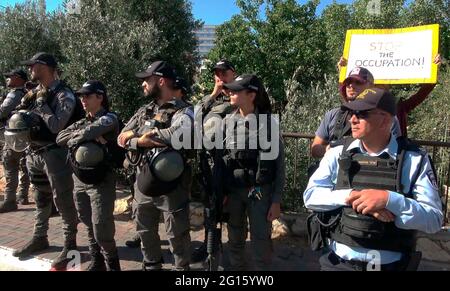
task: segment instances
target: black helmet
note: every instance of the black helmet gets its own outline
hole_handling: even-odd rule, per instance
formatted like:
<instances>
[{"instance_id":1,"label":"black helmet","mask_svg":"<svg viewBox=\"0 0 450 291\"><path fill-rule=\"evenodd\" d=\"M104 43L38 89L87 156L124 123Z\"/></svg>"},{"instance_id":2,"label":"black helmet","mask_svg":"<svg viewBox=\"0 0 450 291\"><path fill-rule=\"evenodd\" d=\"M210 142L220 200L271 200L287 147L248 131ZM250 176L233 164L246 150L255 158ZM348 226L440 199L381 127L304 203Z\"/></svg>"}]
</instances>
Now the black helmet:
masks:
<instances>
[{"instance_id":1,"label":"black helmet","mask_svg":"<svg viewBox=\"0 0 450 291\"><path fill-rule=\"evenodd\" d=\"M151 153L147 158L147 161L141 170L141 171L137 177L137 185L139 190L145 195L154 197L155 196L159 196L167 194L174 190L178 184L178 180L182 175L184 171L184 166L185 162L183 157L180 152L168 147L161 149L153 149Z\"/></svg>"},{"instance_id":2,"label":"black helmet","mask_svg":"<svg viewBox=\"0 0 450 291\"><path fill-rule=\"evenodd\" d=\"M107 171L107 165L105 161L105 151L103 147L99 144L95 142L86 142L78 145L70 150L70 160L72 168L74 173L80 181L86 184L97 184L103 181L106 175Z\"/></svg>"}]
</instances>

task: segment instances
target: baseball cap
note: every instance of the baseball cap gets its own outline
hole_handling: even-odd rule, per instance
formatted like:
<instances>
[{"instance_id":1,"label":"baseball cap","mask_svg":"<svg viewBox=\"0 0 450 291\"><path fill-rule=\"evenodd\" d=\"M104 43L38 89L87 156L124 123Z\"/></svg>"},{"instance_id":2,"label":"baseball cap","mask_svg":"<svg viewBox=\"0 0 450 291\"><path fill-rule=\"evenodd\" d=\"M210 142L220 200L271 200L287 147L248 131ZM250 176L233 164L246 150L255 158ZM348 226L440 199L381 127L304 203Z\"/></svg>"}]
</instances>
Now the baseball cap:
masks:
<instances>
[{"instance_id":1,"label":"baseball cap","mask_svg":"<svg viewBox=\"0 0 450 291\"><path fill-rule=\"evenodd\" d=\"M176 79L176 75L173 68L166 62L164 61L156 61L151 64L145 71L136 73L136 77L140 79L144 79L153 75L174 80Z\"/></svg>"},{"instance_id":2,"label":"baseball cap","mask_svg":"<svg viewBox=\"0 0 450 291\"><path fill-rule=\"evenodd\" d=\"M55 68L57 67L57 63L53 55L44 52L40 52L36 54L29 60L28 60L21 62L22 65L31 66L38 63L46 65L50 67Z\"/></svg>"},{"instance_id":3,"label":"baseball cap","mask_svg":"<svg viewBox=\"0 0 450 291\"><path fill-rule=\"evenodd\" d=\"M9 77L16 76L26 81L28 80L28 77L26 73L23 69L15 69L11 71L3 74L5 77Z\"/></svg>"},{"instance_id":4,"label":"baseball cap","mask_svg":"<svg viewBox=\"0 0 450 291\"><path fill-rule=\"evenodd\" d=\"M233 70L231 71L235 72L235 68L233 64L227 60L225 59L223 59L221 60L215 64L212 70L215 71L216 69L223 70Z\"/></svg>"},{"instance_id":5,"label":"baseball cap","mask_svg":"<svg viewBox=\"0 0 450 291\"><path fill-rule=\"evenodd\" d=\"M238 92L246 89L258 92L262 87L263 89L263 85L262 83L256 75L249 74L245 74L241 76L238 76L233 82L222 85L224 86L222 87L229 89L229 90Z\"/></svg>"},{"instance_id":6,"label":"baseball cap","mask_svg":"<svg viewBox=\"0 0 450 291\"><path fill-rule=\"evenodd\" d=\"M106 88L103 83L97 80L90 80L86 82L85 82L80 89L75 92L75 95L78 96L94 94L98 94L100 95L107 96L107 93Z\"/></svg>"},{"instance_id":7,"label":"baseball cap","mask_svg":"<svg viewBox=\"0 0 450 291\"><path fill-rule=\"evenodd\" d=\"M342 105L342 110L362 111L366 111L375 109L379 109L384 111L394 116L396 113L397 109L395 97L388 91L382 89L375 88L371 89L367 89L357 96L355 100L347 102Z\"/></svg>"}]
</instances>

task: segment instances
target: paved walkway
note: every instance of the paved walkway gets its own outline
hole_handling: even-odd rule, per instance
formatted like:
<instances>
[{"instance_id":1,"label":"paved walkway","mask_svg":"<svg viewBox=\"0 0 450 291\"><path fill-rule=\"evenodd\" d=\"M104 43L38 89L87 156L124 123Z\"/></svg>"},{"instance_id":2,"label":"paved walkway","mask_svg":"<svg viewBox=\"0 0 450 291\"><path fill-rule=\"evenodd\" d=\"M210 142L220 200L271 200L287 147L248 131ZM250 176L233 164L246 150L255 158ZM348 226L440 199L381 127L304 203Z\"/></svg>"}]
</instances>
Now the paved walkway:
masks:
<instances>
[{"instance_id":1,"label":"paved walkway","mask_svg":"<svg viewBox=\"0 0 450 291\"><path fill-rule=\"evenodd\" d=\"M32 237L33 229L35 204L24 206L19 206L19 210L15 212L0 214L0 270L48 270L52 261L62 249L63 243L62 224L60 216L50 218L50 226L48 234L50 245L49 249L34 256L21 261L11 256L13 250L22 246ZM289 239L275 240L273 270L317 270L318 255L308 250L308 248L302 245L302 239ZM134 223L125 221L116 221L116 239L121 260L121 265L124 270L140 270L142 259L140 249L131 249L125 246L125 241L134 235ZM82 269L86 267L88 263L87 233L84 225L79 223L77 242L81 253ZM163 224L159 225L165 264L164 269L170 269L173 261L166 238ZM203 240L204 230L199 231L191 231L192 248L199 246ZM227 245L224 242L224 254L221 266L226 269L228 264ZM190 266L194 270L201 270L205 267L201 264L194 264ZM249 264L251 265L251 254L247 251ZM227 238L225 229L222 237ZM249 249L249 241L246 248Z\"/></svg>"}]
</instances>

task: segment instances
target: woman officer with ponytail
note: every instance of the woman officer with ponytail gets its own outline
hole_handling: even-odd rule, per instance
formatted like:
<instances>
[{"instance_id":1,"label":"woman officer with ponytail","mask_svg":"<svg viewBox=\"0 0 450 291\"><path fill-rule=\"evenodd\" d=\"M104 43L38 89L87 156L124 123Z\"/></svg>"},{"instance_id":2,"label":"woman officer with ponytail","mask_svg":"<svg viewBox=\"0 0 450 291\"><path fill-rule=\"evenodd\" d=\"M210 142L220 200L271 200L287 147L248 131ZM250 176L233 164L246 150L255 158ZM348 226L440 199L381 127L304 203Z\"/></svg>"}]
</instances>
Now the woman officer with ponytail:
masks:
<instances>
[{"instance_id":1,"label":"woman officer with ponytail","mask_svg":"<svg viewBox=\"0 0 450 291\"><path fill-rule=\"evenodd\" d=\"M247 224L247 217L249 221L253 256L256 270L270 269L272 250L271 234L272 230L272 221L280 217L280 202L285 180L284 146L280 134L278 122L271 113L271 107L267 92L259 78L254 75L244 75L237 78L231 83L226 84L223 86L231 91L230 103L238 108L225 118L224 156L227 202L227 208L229 212L228 231L230 254L230 263L232 270L245 270L245 243L248 231Z\"/></svg>"}]
</instances>

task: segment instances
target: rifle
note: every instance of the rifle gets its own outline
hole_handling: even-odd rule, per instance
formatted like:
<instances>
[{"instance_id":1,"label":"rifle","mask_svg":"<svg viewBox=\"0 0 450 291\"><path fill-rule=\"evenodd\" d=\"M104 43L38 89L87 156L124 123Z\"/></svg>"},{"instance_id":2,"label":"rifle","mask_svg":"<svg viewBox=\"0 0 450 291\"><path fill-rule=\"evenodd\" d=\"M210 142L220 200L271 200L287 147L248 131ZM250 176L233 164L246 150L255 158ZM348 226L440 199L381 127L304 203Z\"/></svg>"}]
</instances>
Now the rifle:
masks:
<instances>
[{"instance_id":1,"label":"rifle","mask_svg":"<svg viewBox=\"0 0 450 291\"><path fill-rule=\"evenodd\" d=\"M213 164L212 170L209 164L209 155L204 149L200 153L200 167L202 174L202 183L208 198L205 207L205 226L207 230L207 267L208 271L217 271L220 262L220 258L222 251L222 243L221 239L222 231L223 204L224 196L223 188L224 184L223 181L224 167L222 157L222 150L215 149L212 154Z\"/></svg>"}]
</instances>

